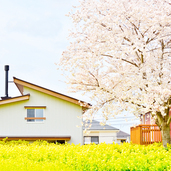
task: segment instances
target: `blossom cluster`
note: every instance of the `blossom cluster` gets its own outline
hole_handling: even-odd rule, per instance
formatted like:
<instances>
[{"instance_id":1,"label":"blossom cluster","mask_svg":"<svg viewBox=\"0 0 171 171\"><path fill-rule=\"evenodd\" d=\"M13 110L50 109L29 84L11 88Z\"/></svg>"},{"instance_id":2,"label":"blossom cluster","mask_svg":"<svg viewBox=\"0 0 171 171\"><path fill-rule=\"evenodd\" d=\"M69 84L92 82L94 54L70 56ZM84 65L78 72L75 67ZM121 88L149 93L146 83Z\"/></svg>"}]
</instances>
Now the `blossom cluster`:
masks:
<instances>
[{"instance_id":1,"label":"blossom cluster","mask_svg":"<svg viewBox=\"0 0 171 171\"><path fill-rule=\"evenodd\" d=\"M88 0L80 2L80 5L67 15L73 20L74 26L70 34L71 40L70 45L67 50L63 52L60 64L63 68L71 73L68 78L68 83L71 84L71 89L88 93L94 104L92 108L87 115L91 115L102 109L102 115L107 118L118 114L125 110L129 110L136 115L142 114L151 111L155 116L156 112L160 112L163 118L166 114L167 109L171 107L170 99L171 93L171 34L171 3L167 0L131 0L127 1L123 0Z\"/></svg>"}]
</instances>

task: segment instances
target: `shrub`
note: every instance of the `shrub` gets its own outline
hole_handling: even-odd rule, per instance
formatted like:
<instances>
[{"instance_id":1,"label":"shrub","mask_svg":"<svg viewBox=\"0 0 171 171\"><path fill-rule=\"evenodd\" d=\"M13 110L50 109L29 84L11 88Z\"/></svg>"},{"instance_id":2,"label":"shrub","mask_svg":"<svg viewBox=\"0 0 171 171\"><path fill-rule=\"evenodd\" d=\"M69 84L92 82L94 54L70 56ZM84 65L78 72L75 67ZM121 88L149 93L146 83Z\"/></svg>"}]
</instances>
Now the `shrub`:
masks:
<instances>
[{"instance_id":1,"label":"shrub","mask_svg":"<svg viewBox=\"0 0 171 171\"><path fill-rule=\"evenodd\" d=\"M59 145L43 142L37 142L30 144L24 142L18 141L20 142L10 142L0 143L0 171L12 171L29 170L33 171L46 170L56 170L89 171L87 170L96 171L132 171L146 171L171 170L171 148L169 145L167 149L162 147L161 144L155 144L147 146L128 144L130 143L125 143L121 145L115 144L108 144L108 145L104 143L97 145L94 144L81 146L81 145L68 144L64 145Z\"/></svg>"}]
</instances>

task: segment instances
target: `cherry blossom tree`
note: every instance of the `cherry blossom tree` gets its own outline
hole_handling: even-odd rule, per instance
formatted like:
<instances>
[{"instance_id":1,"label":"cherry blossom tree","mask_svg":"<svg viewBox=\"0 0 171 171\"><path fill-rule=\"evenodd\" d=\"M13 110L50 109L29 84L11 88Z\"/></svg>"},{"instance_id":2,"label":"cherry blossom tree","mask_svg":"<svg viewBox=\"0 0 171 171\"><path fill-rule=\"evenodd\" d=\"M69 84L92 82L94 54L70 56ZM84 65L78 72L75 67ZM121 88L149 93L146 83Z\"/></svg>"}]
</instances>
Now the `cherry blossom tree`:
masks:
<instances>
[{"instance_id":1,"label":"cherry blossom tree","mask_svg":"<svg viewBox=\"0 0 171 171\"><path fill-rule=\"evenodd\" d=\"M162 133L163 146L167 146L170 141L170 126L171 118L169 112L171 105L171 0L83 0L78 7L76 7L67 15L73 19L74 27L69 35L71 39L70 45L66 51L64 51L60 63L63 69L70 71L71 75L68 76L68 82L74 91L81 91L89 94L95 103L89 111L88 109L88 114L92 115L100 110L104 118L107 120L112 116L114 117L123 111L128 110L138 116L150 111Z\"/></svg>"}]
</instances>

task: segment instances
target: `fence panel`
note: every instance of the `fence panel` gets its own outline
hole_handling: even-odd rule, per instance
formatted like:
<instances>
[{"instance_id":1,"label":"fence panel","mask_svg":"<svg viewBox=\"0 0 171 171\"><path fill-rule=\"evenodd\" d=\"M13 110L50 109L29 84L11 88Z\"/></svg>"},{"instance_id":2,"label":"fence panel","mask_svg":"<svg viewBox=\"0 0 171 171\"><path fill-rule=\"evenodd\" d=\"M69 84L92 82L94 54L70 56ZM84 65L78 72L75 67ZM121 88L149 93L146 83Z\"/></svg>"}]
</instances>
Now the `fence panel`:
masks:
<instances>
[{"instance_id":1,"label":"fence panel","mask_svg":"<svg viewBox=\"0 0 171 171\"><path fill-rule=\"evenodd\" d=\"M141 125L143 124L139 125L135 127L131 127L131 139L132 143L137 144L146 145L151 144L155 142L162 142L162 139L161 132L158 126L156 125Z\"/></svg>"}]
</instances>

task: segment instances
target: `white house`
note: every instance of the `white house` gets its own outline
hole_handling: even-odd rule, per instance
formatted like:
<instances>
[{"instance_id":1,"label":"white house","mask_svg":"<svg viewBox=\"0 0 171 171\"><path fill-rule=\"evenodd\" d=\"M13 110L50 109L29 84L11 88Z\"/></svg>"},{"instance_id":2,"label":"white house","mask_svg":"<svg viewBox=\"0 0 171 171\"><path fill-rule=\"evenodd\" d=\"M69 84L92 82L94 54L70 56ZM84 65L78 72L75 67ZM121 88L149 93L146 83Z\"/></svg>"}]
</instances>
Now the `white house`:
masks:
<instances>
[{"instance_id":1,"label":"white house","mask_svg":"<svg viewBox=\"0 0 171 171\"><path fill-rule=\"evenodd\" d=\"M117 138L116 143L120 144L124 142L130 142L130 135L129 134L124 132L120 130L117 134Z\"/></svg>"},{"instance_id":2,"label":"white house","mask_svg":"<svg viewBox=\"0 0 171 171\"><path fill-rule=\"evenodd\" d=\"M79 144L83 144L83 136L82 127L77 128L77 125L81 125L81 121L78 117L82 116L83 111L90 107L90 105L76 99L45 88L20 79L14 77L14 82L21 94L21 96L9 98L7 93L6 97L2 97L0 101L0 140L8 136L8 140L19 140L19 139L31 141L38 140L56 141L62 143L66 141L69 143Z\"/></svg>"},{"instance_id":3,"label":"white house","mask_svg":"<svg viewBox=\"0 0 171 171\"><path fill-rule=\"evenodd\" d=\"M92 121L92 122L89 121L87 122L84 121L83 131L84 143L84 144L88 144L93 143L97 144L105 142L107 144L117 143L119 144L123 142L130 142L129 139L130 135L124 132L119 130L119 129L112 126L106 124L105 126L101 126L99 121L93 120ZM91 124L91 126L88 130L87 128Z\"/></svg>"}]
</instances>

